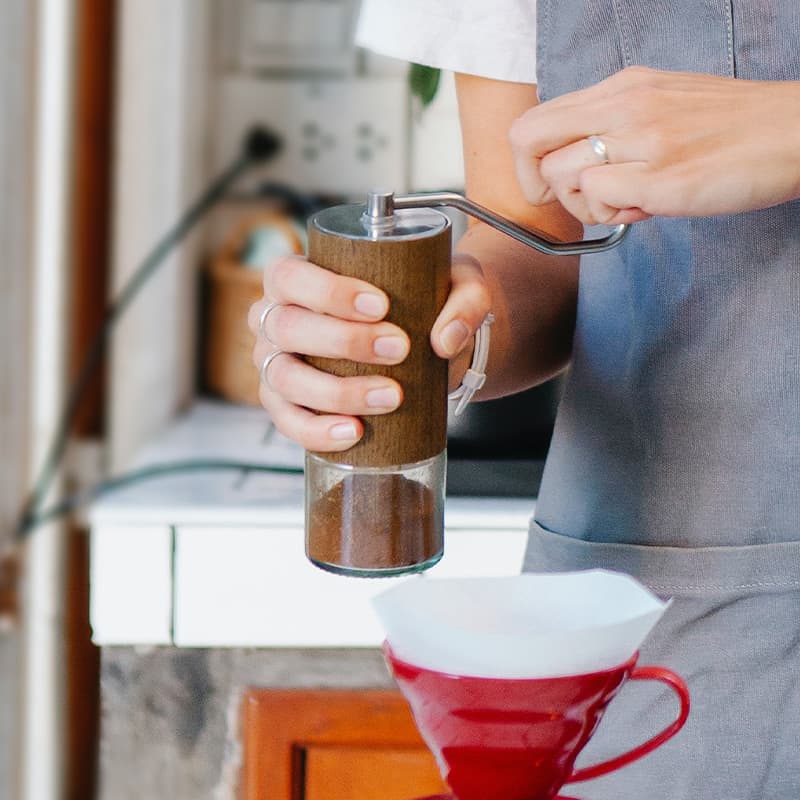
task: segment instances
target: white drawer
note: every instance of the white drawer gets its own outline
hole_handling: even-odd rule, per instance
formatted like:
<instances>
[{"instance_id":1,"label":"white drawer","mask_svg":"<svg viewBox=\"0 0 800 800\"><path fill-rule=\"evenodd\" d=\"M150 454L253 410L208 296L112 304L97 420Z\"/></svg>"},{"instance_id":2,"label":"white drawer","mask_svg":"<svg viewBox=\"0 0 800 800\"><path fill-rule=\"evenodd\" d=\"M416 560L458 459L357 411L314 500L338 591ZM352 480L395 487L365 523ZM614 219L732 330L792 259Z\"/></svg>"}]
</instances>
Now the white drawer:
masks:
<instances>
[{"instance_id":1,"label":"white drawer","mask_svg":"<svg viewBox=\"0 0 800 800\"><path fill-rule=\"evenodd\" d=\"M295 647L376 646L384 637L371 608L370 598L400 580L419 579L415 576L377 579L351 578L328 573L313 566L305 557L302 531L295 528L213 528L189 527L176 530L174 589L174 643L181 646L291 646ZM456 530L446 534L446 556L428 575L502 575L519 573L526 537L525 530Z\"/></svg>"}]
</instances>

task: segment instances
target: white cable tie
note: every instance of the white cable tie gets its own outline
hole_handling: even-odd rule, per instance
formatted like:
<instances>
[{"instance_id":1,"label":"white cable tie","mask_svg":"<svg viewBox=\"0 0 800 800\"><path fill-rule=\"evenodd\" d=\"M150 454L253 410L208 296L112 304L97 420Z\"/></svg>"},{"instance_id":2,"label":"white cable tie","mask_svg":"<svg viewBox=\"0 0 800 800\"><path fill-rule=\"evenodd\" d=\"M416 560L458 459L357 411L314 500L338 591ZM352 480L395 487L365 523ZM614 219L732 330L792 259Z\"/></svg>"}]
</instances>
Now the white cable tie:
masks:
<instances>
[{"instance_id":1,"label":"white cable tie","mask_svg":"<svg viewBox=\"0 0 800 800\"><path fill-rule=\"evenodd\" d=\"M469 403L474 395L485 384L490 338L489 328L495 319L492 313L488 313L475 335L475 344L471 365L463 377L460 386L447 396L449 400L459 400L453 414L458 417Z\"/></svg>"},{"instance_id":2,"label":"white cable tie","mask_svg":"<svg viewBox=\"0 0 800 800\"><path fill-rule=\"evenodd\" d=\"M455 416L459 416L463 411L471 400L475 393L484 385L486 378L486 373L478 373L470 368L464 376L460 388L461 392L458 403L454 411Z\"/></svg>"}]
</instances>

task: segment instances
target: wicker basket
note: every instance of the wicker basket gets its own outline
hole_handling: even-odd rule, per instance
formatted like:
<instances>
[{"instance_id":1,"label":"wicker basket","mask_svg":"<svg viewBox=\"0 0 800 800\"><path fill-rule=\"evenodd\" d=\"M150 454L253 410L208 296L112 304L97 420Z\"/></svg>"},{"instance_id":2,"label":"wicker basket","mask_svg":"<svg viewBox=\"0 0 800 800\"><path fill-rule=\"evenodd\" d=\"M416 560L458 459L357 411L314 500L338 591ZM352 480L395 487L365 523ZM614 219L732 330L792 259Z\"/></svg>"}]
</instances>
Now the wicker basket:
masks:
<instances>
[{"instance_id":1,"label":"wicker basket","mask_svg":"<svg viewBox=\"0 0 800 800\"><path fill-rule=\"evenodd\" d=\"M247 319L249 307L263 296L261 271L250 268L241 263L240 258L245 246L254 230L266 227L278 228L297 254L303 253L303 244L290 218L280 212L265 210L245 217L235 226L209 267L208 326L205 353L205 380L209 390L232 402L258 406L258 374L251 361L254 339L248 327Z\"/></svg>"}]
</instances>

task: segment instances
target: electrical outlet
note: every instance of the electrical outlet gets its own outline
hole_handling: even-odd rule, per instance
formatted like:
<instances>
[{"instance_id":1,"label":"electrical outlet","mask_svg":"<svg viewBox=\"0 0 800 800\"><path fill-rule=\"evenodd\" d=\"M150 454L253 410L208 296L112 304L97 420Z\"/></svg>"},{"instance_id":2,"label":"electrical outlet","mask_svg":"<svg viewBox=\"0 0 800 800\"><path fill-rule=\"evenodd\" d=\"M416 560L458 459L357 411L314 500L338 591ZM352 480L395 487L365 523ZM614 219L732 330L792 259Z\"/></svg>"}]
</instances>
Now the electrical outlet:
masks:
<instances>
[{"instance_id":1,"label":"electrical outlet","mask_svg":"<svg viewBox=\"0 0 800 800\"><path fill-rule=\"evenodd\" d=\"M371 188L386 187L398 192L407 191L409 138L409 96L405 77L330 79L272 79L236 76L223 79L220 89L216 134L215 161L219 169L238 152L243 136L251 125L259 123L273 130L282 139L283 147L276 157L259 169L257 179L279 181L302 191L338 196L359 197Z\"/></svg>"}]
</instances>

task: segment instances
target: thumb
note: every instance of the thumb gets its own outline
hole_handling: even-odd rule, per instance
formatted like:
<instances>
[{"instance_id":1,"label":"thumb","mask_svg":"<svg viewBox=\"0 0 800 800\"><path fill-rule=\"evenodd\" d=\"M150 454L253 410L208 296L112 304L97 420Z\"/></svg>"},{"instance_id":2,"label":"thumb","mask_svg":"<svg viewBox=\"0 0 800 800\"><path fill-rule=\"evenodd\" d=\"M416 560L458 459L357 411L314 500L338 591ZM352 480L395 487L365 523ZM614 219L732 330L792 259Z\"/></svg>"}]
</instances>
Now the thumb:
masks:
<instances>
[{"instance_id":1,"label":"thumb","mask_svg":"<svg viewBox=\"0 0 800 800\"><path fill-rule=\"evenodd\" d=\"M491 308L491 296L479 261L471 255L456 252L453 257L451 269L451 289L447 300L433 327L431 334L431 343L436 354L445 359L452 359L465 349Z\"/></svg>"}]
</instances>

